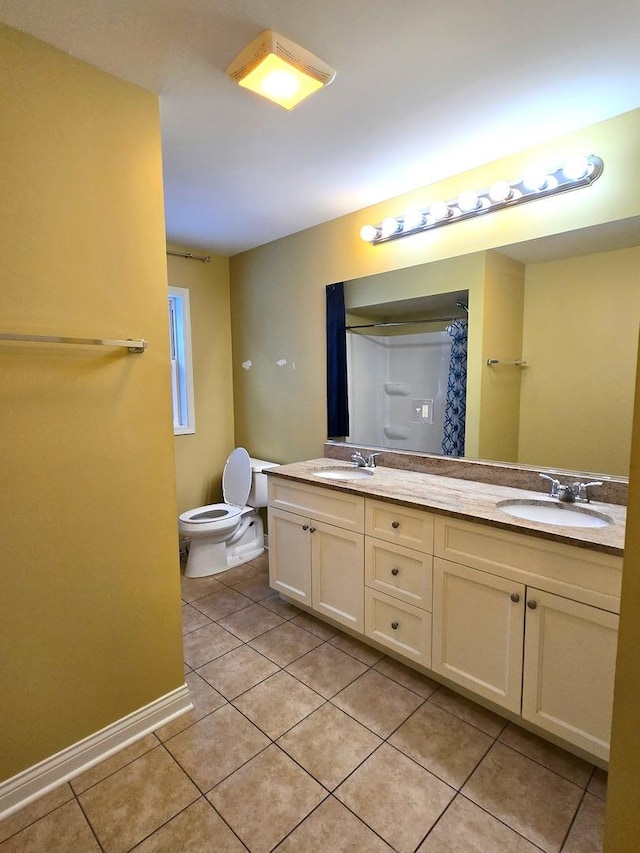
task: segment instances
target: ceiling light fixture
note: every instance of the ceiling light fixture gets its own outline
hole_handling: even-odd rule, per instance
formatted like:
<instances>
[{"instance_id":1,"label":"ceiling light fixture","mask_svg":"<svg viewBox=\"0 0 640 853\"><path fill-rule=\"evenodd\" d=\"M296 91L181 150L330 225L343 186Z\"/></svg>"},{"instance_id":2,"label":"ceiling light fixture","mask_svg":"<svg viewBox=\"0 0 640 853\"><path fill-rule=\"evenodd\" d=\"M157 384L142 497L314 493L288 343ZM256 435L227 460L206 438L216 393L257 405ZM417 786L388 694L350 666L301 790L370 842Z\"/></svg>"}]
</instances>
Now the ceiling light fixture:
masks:
<instances>
[{"instance_id":1,"label":"ceiling light fixture","mask_svg":"<svg viewBox=\"0 0 640 853\"><path fill-rule=\"evenodd\" d=\"M313 93L332 82L337 72L305 49L272 30L266 30L246 47L230 64L226 70L227 75L241 86L247 88L285 108L291 110Z\"/></svg>"},{"instance_id":2,"label":"ceiling light fixture","mask_svg":"<svg viewBox=\"0 0 640 853\"><path fill-rule=\"evenodd\" d=\"M603 172L603 161L597 156L576 155L567 159L563 165L554 170L547 172L538 167L526 169L522 177L513 182L497 181L488 189L477 193L469 190L462 192L458 198L447 202L434 202L431 206L412 210L410 216L388 217L380 225L364 225L360 233L363 240L373 245L424 231L532 200L591 185ZM395 221L396 227L391 231L390 223Z\"/></svg>"}]
</instances>

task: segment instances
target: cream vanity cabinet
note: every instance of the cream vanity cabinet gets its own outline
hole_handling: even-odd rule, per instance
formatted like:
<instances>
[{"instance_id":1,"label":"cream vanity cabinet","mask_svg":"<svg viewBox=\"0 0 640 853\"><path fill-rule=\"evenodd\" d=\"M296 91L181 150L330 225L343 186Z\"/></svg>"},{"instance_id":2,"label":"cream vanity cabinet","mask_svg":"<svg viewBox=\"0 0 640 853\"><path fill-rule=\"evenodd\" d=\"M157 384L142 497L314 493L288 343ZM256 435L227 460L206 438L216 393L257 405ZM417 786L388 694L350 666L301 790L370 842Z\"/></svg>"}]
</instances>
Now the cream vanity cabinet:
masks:
<instances>
[{"instance_id":1,"label":"cream vanity cabinet","mask_svg":"<svg viewBox=\"0 0 640 853\"><path fill-rule=\"evenodd\" d=\"M360 633L364 633L364 498L342 492L277 478L269 478L269 585L289 598L297 601Z\"/></svg>"},{"instance_id":2,"label":"cream vanity cabinet","mask_svg":"<svg viewBox=\"0 0 640 853\"><path fill-rule=\"evenodd\" d=\"M431 636L433 528L434 520L432 513L367 498L365 518L365 631L366 636L423 666L431 667Z\"/></svg>"},{"instance_id":3,"label":"cream vanity cabinet","mask_svg":"<svg viewBox=\"0 0 640 853\"><path fill-rule=\"evenodd\" d=\"M432 668L435 672L600 758L608 759L622 564L620 557L439 515L435 522L433 593L433 647Z\"/></svg>"}]
</instances>

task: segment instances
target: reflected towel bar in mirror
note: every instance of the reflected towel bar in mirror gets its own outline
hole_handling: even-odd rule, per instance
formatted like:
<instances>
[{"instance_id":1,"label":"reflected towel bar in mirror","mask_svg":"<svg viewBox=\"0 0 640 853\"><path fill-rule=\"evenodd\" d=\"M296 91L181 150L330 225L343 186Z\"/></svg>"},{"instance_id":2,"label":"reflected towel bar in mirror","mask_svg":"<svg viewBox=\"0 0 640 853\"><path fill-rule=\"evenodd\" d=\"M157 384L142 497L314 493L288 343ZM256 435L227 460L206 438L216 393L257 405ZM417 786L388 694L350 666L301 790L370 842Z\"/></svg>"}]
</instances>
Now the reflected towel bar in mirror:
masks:
<instances>
[{"instance_id":1,"label":"reflected towel bar in mirror","mask_svg":"<svg viewBox=\"0 0 640 853\"><path fill-rule=\"evenodd\" d=\"M112 347L126 347L130 353L143 353L148 345L146 340L142 339L129 339L125 340L117 339L106 339L71 337L65 336L41 335L33 335L6 333L0 333L0 341L25 342L64 344L86 345Z\"/></svg>"}]
</instances>

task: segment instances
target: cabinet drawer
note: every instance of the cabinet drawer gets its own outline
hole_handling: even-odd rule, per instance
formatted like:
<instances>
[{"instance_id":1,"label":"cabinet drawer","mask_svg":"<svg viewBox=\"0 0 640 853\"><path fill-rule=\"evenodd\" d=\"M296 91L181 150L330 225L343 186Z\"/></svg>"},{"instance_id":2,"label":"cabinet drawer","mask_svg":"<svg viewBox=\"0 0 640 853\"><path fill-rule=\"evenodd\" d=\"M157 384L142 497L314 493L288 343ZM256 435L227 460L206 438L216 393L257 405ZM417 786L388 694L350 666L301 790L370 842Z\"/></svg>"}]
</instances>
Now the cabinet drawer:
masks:
<instances>
[{"instance_id":1,"label":"cabinet drawer","mask_svg":"<svg viewBox=\"0 0 640 853\"><path fill-rule=\"evenodd\" d=\"M431 667L431 614L418 608L371 589L365 587L365 635L426 667Z\"/></svg>"},{"instance_id":2,"label":"cabinet drawer","mask_svg":"<svg viewBox=\"0 0 640 853\"><path fill-rule=\"evenodd\" d=\"M286 511L309 516L313 518L346 529L362 533L364 525L364 498L341 491L300 483L272 476L269 479L269 505Z\"/></svg>"},{"instance_id":3,"label":"cabinet drawer","mask_svg":"<svg viewBox=\"0 0 640 853\"><path fill-rule=\"evenodd\" d=\"M432 556L378 540L368 536L365 539L365 582L370 587L431 612L432 592Z\"/></svg>"},{"instance_id":4,"label":"cabinet drawer","mask_svg":"<svg viewBox=\"0 0 640 853\"><path fill-rule=\"evenodd\" d=\"M422 510L417 510L385 502L367 499L366 503L365 522L365 533L373 537L427 553L433 553L433 514Z\"/></svg>"},{"instance_id":5,"label":"cabinet drawer","mask_svg":"<svg viewBox=\"0 0 640 853\"><path fill-rule=\"evenodd\" d=\"M622 572L622 558L593 550L500 529L489 525L464 521L446 516L437 516L435 522L434 554L449 561L481 570L613 612L618 612Z\"/></svg>"}]
</instances>

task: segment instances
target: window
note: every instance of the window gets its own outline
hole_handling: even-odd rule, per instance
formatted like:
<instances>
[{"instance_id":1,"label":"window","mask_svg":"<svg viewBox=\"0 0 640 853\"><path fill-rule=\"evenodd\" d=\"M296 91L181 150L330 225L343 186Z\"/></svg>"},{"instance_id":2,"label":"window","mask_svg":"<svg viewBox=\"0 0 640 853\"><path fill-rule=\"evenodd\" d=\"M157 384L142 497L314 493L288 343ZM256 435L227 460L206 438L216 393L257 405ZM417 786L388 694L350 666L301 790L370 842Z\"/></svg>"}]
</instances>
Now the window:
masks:
<instances>
[{"instance_id":1,"label":"window","mask_svg":"<svg viewBox=\"0 0 640 853\"><path fill-rule=\"evenodd\" d=\"M171 371L174 434L184 434L195 433L195 424L190 315L189 290L184 288L169 287L169 319Z\"/></svg>"}]
</instances>

